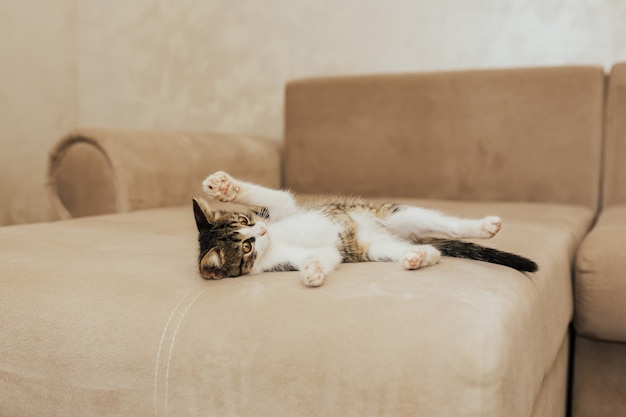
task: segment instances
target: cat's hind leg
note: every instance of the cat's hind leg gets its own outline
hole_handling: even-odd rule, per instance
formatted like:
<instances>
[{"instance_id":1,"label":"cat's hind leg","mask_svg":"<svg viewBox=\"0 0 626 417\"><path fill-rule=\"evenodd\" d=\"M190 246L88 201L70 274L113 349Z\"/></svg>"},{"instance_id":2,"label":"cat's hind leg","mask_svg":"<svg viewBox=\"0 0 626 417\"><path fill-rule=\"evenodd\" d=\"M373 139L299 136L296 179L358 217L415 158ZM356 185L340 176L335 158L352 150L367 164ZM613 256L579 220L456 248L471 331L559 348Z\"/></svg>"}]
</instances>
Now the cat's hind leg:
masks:
<instances>
[{"instance_id":1,"label":"cat's hind leg","mask_svg":"<svg viewBox=\"0 0 626 417\"><path fill-rule=\"evenodd\" d=\"M238 180L235 179L228 174L222 171L218 171L208 176L203 182L202 187L207 195L221 202L230 202L255 207L266 207L272 220L278 220L294 213L297 209L294 197L288 191L277 190Z\"/></svg>"},{"instance_id":2,"label":"cat's hind leg","mask_svg":"<svg viewBox=\"0 0 626 417\"><path fill-rule=\"evenodd\" d=\"M492 238L500 231L502 222L500 218L496 216L488 216L481 219L467 219L446 215L437 211L428 209L410 206L404 206L386 218L383 222L393 233L403 238L408 240L415 236L421 236L434 233L457 239L466 238Z\"/></svg>"},{"instance_id":3,"label":"cat's hind leg","mask_svg":"<svg viewBox=\"0 0 626 417\"><path fill-rule=\"evenodd\" d=\"M373 261L394 262L398 262L402 263L403 267L408 270L413 270L433 265L439 262L441 255L440 251L434 247L426 244L420 245L415 245L393 240L379 240L370 244L368 251L369 258Z\"/></svg>"}]
</instances>

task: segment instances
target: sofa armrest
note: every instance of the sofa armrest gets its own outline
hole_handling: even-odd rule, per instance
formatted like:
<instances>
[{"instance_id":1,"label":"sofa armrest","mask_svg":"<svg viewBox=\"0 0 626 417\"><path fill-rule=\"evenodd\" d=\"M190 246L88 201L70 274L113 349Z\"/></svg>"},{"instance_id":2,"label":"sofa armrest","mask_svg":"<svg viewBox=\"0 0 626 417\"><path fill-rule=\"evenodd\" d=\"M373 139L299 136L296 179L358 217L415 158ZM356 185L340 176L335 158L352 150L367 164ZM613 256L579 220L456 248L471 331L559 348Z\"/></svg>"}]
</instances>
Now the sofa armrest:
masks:
<instances>
[{"instance_id":1,"label":"sofa armrest","mask_svg":"<svg viewBox=\"0 0 626 417\"><path fill-rule=\"evenodd\" d=\"M256 137L203 132L164 131L102 129L79 129L62 138L50 152L47 187L55 207L61 218L66 218L109 213L124 212L189 203L193 195L201 195L201 182L210 173L219 170L228 171L234 175L263 185L275 187L280 186L280 145L278 141Z\"/></svg>"}]
</instances>

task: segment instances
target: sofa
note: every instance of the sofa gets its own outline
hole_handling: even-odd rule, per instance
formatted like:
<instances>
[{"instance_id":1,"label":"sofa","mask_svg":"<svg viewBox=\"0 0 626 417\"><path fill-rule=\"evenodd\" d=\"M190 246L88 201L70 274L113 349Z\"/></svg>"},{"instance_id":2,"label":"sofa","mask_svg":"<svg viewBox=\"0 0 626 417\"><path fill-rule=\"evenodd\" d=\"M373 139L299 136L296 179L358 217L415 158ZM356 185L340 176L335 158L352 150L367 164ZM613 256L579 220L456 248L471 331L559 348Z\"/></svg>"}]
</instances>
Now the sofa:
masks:
<instances>
[{"instance_id":1,"label":"sofa","mask_svg":"<svg viewBox=\"0 0 626 417\"><path fill-rule=\"evenodd\" d=\"M0 416L361 416L556 416L617 415L626 410L620 389L626 379L623 316L624 283L620 283L620 223L624 229L624 191L619 187L625 128L621 119L625 65L616 65L609 79L608 114L605 99L606 74L602 67L574 66L324 77L296 80L285 86L284 136L281 141L252 136L197 132L81 128L67 134L50 152L47 189L63 221L0 228ZM393 263L342 264L319 289L304 287L295 272L275 272L214 281L201 280L197 267L198 245L191 200L202 195L201 181L218 169L261 185L289 188L303 202L321 194L338 193L411 203L463 217L501 216L504 227L495 238L477 243L527 256L539 264L537 273L521 273L504 266L446 257L437 265L410 272Z\"/></svg>"},{"instance_id":2,"label":"sofa","mask_svg":"<svg viewBox=\"0 0 626 417\"><path fill-rule=\"evenodd\" d=\"M605 148L604 152L602 209L593 229L583 241L577 259L575 273L575 318L574 323L576 331L573 376L573 407L576 417L626 415L626 275L626 189L626 63L613 66L607 84Z\"/></svg>"}]
</instances>

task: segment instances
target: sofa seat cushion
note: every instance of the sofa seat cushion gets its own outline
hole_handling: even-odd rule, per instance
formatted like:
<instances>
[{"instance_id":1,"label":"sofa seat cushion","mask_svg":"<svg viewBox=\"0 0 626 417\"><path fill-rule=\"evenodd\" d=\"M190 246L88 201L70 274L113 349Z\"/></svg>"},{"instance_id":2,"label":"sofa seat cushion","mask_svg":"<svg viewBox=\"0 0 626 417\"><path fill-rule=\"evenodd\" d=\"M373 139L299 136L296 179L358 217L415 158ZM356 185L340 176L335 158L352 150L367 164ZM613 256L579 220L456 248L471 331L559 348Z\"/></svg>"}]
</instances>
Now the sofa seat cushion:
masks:
<instances>
[{"instance_id":1,"label":"sofa seat cushion","mask_svg":"<svg viewBox=\"0 0 626 417\"><path fill-rule=\"evenodd\" d=\"M526 416L564 406L568 324L572 314L571 267L576 249L594 216L588 208L547 204L428 202L423 205L464 216L502 215L505 224L499 236L483 243L536 259L540 272L526 275L505 267L468 260L443 258L440 264L417 271L406 271L396 264L374 263L341 265L320 289L303 287L295 272L271 273L217 281L203 281L196 270L197 242L191 206L83 218L51 223L0 228L0 407L6 415L61 415L223 415L288 416L441 415Z\"/></svg>"},{"instance_id":2,"label":"sofa seat cushion","mask_svg":"<svg viewBox=\"0 0 626 417\"><path fill-rule=\"evenodd\" d=\"M626 274L626 258L625 254L626 242L626 205L619 205L606 208L600 216L593 230L585 239L580 249L577 264L575 284L576 314L575 326L577 331L588 337L604 340L626 342Z\"/></svg>"}]
</instances>

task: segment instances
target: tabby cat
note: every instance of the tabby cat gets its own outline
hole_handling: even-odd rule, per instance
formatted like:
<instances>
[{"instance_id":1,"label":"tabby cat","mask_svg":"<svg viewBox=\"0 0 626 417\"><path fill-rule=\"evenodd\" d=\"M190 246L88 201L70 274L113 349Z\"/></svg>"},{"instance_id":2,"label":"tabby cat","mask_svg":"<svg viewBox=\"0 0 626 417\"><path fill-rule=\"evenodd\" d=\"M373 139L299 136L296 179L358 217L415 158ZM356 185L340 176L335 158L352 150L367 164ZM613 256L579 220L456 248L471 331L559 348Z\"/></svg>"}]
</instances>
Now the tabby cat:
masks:
<instances>
[{"instance_id":1,"label":"tabby cat","mask_svg":"<svg viewBox=\"0 0 626 417\"><path fill-rule=\"evenodd\" d=\"M195 219L199 233L199 268L201 276L206 279L218 279L270 271L298 271L303 284L314 287L322 285L326 276L342 262L364 262L371 261L400 262L408 271L436 264L442 255L484 261L511 267L520 271L535 272L538 266L529 259L510 253L457 240L463 238L491 238L499 232L501 225L500 217L490 216L477 220L451 217L429 209L387 202L372 202L357 198L326 198L299 208L290 192L267 188L232 178L229 174L219 171L204 179L203 188L208 196L223 202L233 202L250 208L240 212L212 211L204 199L193 199ZM446 236L451 239L424 236L433 233Z\"/></svg>"}]
</instances>

